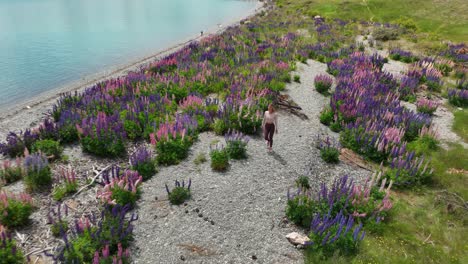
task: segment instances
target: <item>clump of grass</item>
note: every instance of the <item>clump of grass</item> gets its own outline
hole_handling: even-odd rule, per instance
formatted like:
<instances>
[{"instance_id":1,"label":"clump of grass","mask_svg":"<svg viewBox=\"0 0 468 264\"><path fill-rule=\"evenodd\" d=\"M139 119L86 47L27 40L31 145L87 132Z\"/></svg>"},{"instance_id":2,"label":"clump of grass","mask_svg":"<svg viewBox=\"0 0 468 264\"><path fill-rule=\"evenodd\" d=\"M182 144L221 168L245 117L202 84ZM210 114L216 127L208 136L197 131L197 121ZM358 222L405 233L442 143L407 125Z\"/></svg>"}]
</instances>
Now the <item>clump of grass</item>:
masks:
<instances>
[{"instance_id":1,"label":"clump of grass","mask_svg":"<svg viewBox=\"0 0 468 264\"><path fill-rule=\"evenodd\" d=\"M23 177L23 171L21 167L22 161L19 157L16 160L16 166L11 166L13 165L11 161L7 160L3 162L2 166L0 168L0 180L5 184L9 184L15 182L19 180Z\"/></svg>"},{"instance_id":2,"label":"clump of grass","mask_svg":"<svg viewBox=\"0 0 468 264\"><path fill-rule=\"evenodd\" d=\"M466 142L468 142L468 109L463 109L465 110L458 110L454 112L454 121L452 129Z\"/></svg>"},{"instance_id":3,"label":"clump of grass","mask_svg":"<svg viewBox=\"0 0 468 264\"><path fill-rule=\"evenodd\" d=\"M201 164L206 162L207 161L205 153L198 153L194 160L194 164L198 166L198 165L202 165Z\"/></svg>"},{"instance_id":4,"label":"clump of grass","mask_svg":"<svg viewBox=\"0 0 468 264\"><path fill-rule=\"evenodd\" d=\"M24 159L25 179L25 183L29 191L34 192L41 191L45 190L49 188L52 182L52 173L50 168L46 157L42 154L34 153L36 154L29 155Z\"/></svg>"},{"instance_id":5,"label":"clump of grass","mask_svg":"<svg viewBox=\"0 0 468 264\"><path fill-rule=\"evenodd\" d=\"M309 178L306 176L301 176L297 179L296 180L296 186L299 188L308 190L309 188L310 190L310 185Z\"/></svg>"},{"instance_id":6,"label":"clump of grass","mask_svg":"<svg viewBox=\"0 0 468 264\"><path fill-rule=\"evenodd\" d=\"M39 140L41 141L37 141L33 144L31 149L33 153L37 152L41 152L47 156L50 160L55 160L60 158L62 154L63 150L63 149L60 145L60 143L54 140Z\"/></svg>"},{"instance_id":7,"label":"clump of grass","mask_svg":"<svg viewBox=\"0 0 468 264\"><path fill-rule=\"evenodd\" d=\"M168 198L171 204L175 205L179 205L183 203L190 198L191 195L190 190L191 184L191 180L190 178L186 187L184 181L180 182L176 180L175 183L175 187L172 191L168 188L167 184L165 185L167 193L168 193Z\"/></svg>"},{"instance_id":8,"label":"clump of grass","mask_svg":"<svg viewBox=\"0 0 468 264\"><path fill-rule=\"evenodd\" d=\"M327 107L323 109L320 114L320 122L325 125L328 126L333 122L334 114L330 107Z\"/></svg>"},{"instance_id":9,"label":"clump of grass","mask_svg":"<svg viewBox=\"0 0 468 264\"><path fill-rule=\"evenodd\" d=\"M33 204L31 196L25 193L19 194L20 195L9 194L5 192L0 192L0 224L7 227L11 228L18 227L26 225L29 221L29 217L33 210Z\"/></svg>"},{"instance_id":10,"label":"clump of grass","mask_svg":"<svg viewBox=\"0 0 468 264\"><path fill-rule=\"evenodd\" d=\"M323 138L319 136L318 135L317 140L316 144L318 149L319 147L320 151L320 155L323 160L328 163L338 163L339 161L339 157L340 153L339 148L340 148L338 143L334 139L327 136L327 137Z\"/></svg>"},{"instance_id":11,"label":"clump of grass","mask_svg":"<svg viewBox=\"0 0 468 264\"><path fill-rule=\"evenodd\" d=\"M294 75L294 82L299 83L300 83L300 76L298 75Z\"/></svg>"},{"instance_id":12,"label":"clump of grass","mask_svg":"<svg viewBox=\"0 0 468 264\"><path fill-rule=\"evenodd\" d=\"M330 89L333 83L333 79L327 75L319 74L321 75L317 75L314 79L315 88L317 91L318 92L324 95L328 95L330 93Z\"/></svg>"},{"instance_id":13,"label":"clump of grass","mask_svg":"<svg viewBox=\"0 0 468 264\"><path fill-rule=\"evenodd\" d=\"M53 193L53 197L56 201L60 201L61 200L66 196L74 193L77 192L78 186L77 178L76 173L71 167L65 168L62 167L59 172L59 176L58 181L59 179L60 184L54 187Z\"/></svg>"},{"instance_id":14,"label":"clump of grass","mask_svg":"<svg viewBox=\"0 0 468 264\"><path fill-rule=\"evenodd\" d=\"M211 167L213 170L223 172L221 171L226 171L229 165L229 155L226 149L221 145L217 144L215 147L211 146L209 147L211 148L210 153L211 163Z\"/></svg>"}]
</instances>

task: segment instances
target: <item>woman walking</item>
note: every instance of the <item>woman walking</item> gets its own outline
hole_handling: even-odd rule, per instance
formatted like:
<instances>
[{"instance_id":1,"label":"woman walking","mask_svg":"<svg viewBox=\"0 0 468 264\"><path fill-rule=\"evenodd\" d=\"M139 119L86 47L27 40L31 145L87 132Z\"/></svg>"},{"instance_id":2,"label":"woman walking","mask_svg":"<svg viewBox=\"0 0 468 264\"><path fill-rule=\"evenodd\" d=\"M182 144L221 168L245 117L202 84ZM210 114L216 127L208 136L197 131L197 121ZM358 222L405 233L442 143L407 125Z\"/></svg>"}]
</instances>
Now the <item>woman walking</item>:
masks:
<instances>
[{"instance_id":1,"label":"woman walking","mask_svg":"<svg viewBox=\"0 0 468 264\"><path fill-rule=\"evenodd\" d=\"M272 151L273 140L273 136L275 132L278 133L278 121L277 114L272 104L269 104L268 109L264 114L263 123L262 121L262 126L264 133L264 138L265 138L268 151Z\"/></svg>"}]
</instances>

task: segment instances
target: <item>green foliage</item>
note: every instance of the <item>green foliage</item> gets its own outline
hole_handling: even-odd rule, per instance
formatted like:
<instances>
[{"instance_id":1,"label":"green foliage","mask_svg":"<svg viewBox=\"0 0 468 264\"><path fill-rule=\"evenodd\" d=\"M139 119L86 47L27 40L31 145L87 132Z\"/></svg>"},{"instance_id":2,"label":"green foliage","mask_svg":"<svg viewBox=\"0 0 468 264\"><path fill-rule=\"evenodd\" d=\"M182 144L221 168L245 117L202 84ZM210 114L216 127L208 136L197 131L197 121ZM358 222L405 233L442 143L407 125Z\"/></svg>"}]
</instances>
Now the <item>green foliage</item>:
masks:
<instances>
[{"instance_id":1,"label":"green foliage","mask_svg":"<svg viewBox=\"0 0 468 264\"><path fill-rule=\"evenodd\" d=\"M300 83L300 76L298 75L294 75L294 82L299 83Z\"/></svg>"},{"instance_id":2,"label":"green foliage","mask_svg":"<svg viewBox=\"0 0 468 264\"><path fill-rule=\"evenodd\" d=\"M405 17L401 17L393 22L399 25L407 30L412 31L417 31L418 28L417 25L413 19Z\"/></svg>"},{"instance_id":3,"label":"green foliage","mask_svg":"<svg viewBox=\"0 0 468 264\"><path fill-rule=\"evenodd\" d=\"M316 91L324 95L329 95L330 93L330 89L332 85L328 83L317 81L319 82L315 82L315 87Z\"/></svg>"},{"instance_id":4,"label":"green foliage","mask_svg":"<svg viewBox=\"0 0 468 264\"><path fill-rule=\"evenodd\" d=\"M23 177L23 172L21 168L22 167L14 166L16 167L11 167L0 169L0 178L3 183L8 184L15 182L19 180Z\"/></svg>"},{"instance_id":5,"label":"green foliage","mask_svg":"<svg viewBox=\"0 0 468 264\"><path fill-rule=\"evenodd\" d=\"M303 195L299 195L292 199L288 200L286 210L286 215L289 220L300 226L305 228L309 228L313 216L316 211L316 204L314 200L307 198L309 197Z\"/></svg>"},{"instance_id":6,"label":"green foliage","mask_svg":"<svg viewBox=\"0 0 468 264\"><path fill-rule=\"evenodd\" d=\"M112 193L111 198L111 200L115 200L116 204L123 205L129 205L133 208L136 204L136 201L140 198L141 194L141 192L139 188L138 187L136 192L128 191L130 190L119 187L113 187L109 189Z\"/></svg>"},{"instance_id":7,"label":"green foliage","mask_svg":"<svg viewBox=\"0 0 468 264\"><path fill-rule=\"evenodd\" d=\"M429 90L435 92L441 92L441 90L442 86L440 82L428 81L425 82L425 83L428 89Z\"/></svg>"},{"instance_id":8,"label":"green foliage","mask_svg":"<svg viewBox=\"0 0 468 264\"><path fill-rule=\"evenodd\" d=\"M68 124L61 126L58 133L59 133L59 137L61 142L64 143L70 143L75 142L78 140L79 136L78 137L78 132L74 124Z\"/></svg>"},{"instance_id":9,"label":"green foliage","mask_svg":"<svg viewBox=\"0 0 468 264\"><path fill-rule=\"evenodd\" d=\"M105 139L93 138L88 136L81 139L81 144L85 152L91 153L96 155L100 157L107 157L111 158L118 157L125 155L126 151L124 143L121 139L118 139L114 142Z\"/></svg>"},{"instance_id":10,"label":"green foliage","mask_svg":"<svg viewBox=\"0 0 468 264\"><path fill-rule=\"evenodd\" d=\"M233 140L227 142L226 150L228 154L229 158L234 159L246 159L247 157L247 148L246 150L247 143L244 142L240 140Z\"/></svg>"},{"instance_id":11,"label":"green foliage","mask_svg":"<svg viewBox=\"0 0 468 264\"><path fill-rule=\"evenodd\" d=\"M33 211L33 207L31 203L25 202L15 199L8 198L7 201L8 201L7 205L0 205L0 221L1 225L11 228L19 227L27 225L29 222L29 217Z\"/></svg>"},{"instance_id":12,"label":"green foliage","mask_svg":"<svg viewBox=\"0 0 468 264\"><path fill-rule=\"evenodd\" d=\"M45 155L50 159L59 159L63 151L63 149L57 141L46 139L48 140L41 140L37 141L32 145L32 149L31 149L33 153L37 152L41 152Z\"/></svg>"},{"instance_id":13,"label":"green foliage","mask_svg":"<svg viewBox=\"0 0 468 264\"><path fill-rule=\"evenodd\" d=\"M50 186L52 182L52 174L51 170L49 166L48 166L38 171L27 171L24 180L25 183L28 191L33 192L43 191L44 189L48 189Z\"/></svg>"},{"instance_id":14,"label":"green foliage","mask_svg":"<svg viewBox=\"0 0 468 264\"><path fill-rule=\"evenodd\" d=\"M431 174L428 172L420 173L422 172L417 172L413 175L412 176L411 172L405 169L393 169L389 168L385 173L384 177L390 179L394 181L396 187L404 188L421 186L430 182L431 178Z\"/></svg>"},{"instance_id":15,"label":"green foliage","mask_svg":"<svg viewBox=\"0 0 468 264\"><path fill-rule=\"evenodd\" d=\"M216 135L223 135L227 132L229 128L225 122L221 119L215 119L214 123L213 124L213 129Z\"/></svg>"},{"instance_id":16,"label":"green foliage","mask_svg":"<svg viewBox=\"0 0 468 264\"><path fill-rule=\"evenodd\" d=\"M132 120L124 120L123 124L127 137L132 140L135 140L141 137L143 133L143 131L139 124L136 122Z\"/></svg>"},{"instance_id":17,"label":"green foliage","mask_svg":"<svg viewBox=\"0 0 468 264\"><path fill-rule=\"evenodd\" d=\"M0 263L5 264L21 264L26 263L26 260L22 252L18 247L15 240L6 238L1 240L5 242L0 245Z\"/></svg>"},{"instance_id":18,"label":"green foliage","mask_svg":"<svg viewBox=\"0 0 468 264\"><path fill-rule=\"evenodd\" d=\"M467 144L468 142L468 109L463 109L465 110L459 110L454 112L454 118L453 129Z\"/></svg>"},{"instance_id":19,"label":"green foliage","mask_svg":"<svg viewBox=\"0 0 468 264\"><path fill-rule=\"evenodd\" d=\"M62 234L63 233L67 232L69 227L68 226L68 222L65 220L61 220L56 222L51 225L51 232L54 237L60 237Z\"/></svg>"},{"instance_id":20,"label":"green foliage","mask_svg":"<svg viewBox=\"0 0 468 264\"><path fill-rule=\"evenodd\" d=\"M142 177L144 181L149 179L153 176L158 172L157 164L156 161L152 160L148 160L150 161L140 163L137 165L132 167L134 171L135 169Z\"/></svg>"},{"instance_id":21,"label":"green foliage","mask_svg":"<svg viewBox=\"0 0 468 264\"><path fill-rule=\"evenodd\" d=\"M92 263L95 252L102 250L103 246L102 242L106 241L109 246L111 254L115 254L117 250L117 246L120 242L123 248L129 248L130 243L133 239L132 231L124 236L116 235L116 231L123 233L128 228L129 223L117 216L112 216L110 212L106 209L102 223L101 232L97 233L97 227L92 226L92 227L85 229L83 233L81 233L69 241L69 247L64 252L65 263ZM95 234L92 237L91 234Z\"/></svg>"},{"instance_id":22,"label":"green foliage","mask_svg":"<svg viewBox=\"0 0 468 264\"><path fill-rule=\"evenodd\" d=\"M394 40L398 39L400 32L398 29L394 28L379 27L374 29L373 34L374 38L377 40L383 41Z\"/></svg>"},{"instance_id":23,"label":"green foliage","mask_svg":"<svg viewBox=\"0 0 468 264\"><path fill-rule=\"evenodd\" d=\"M441 71L444 76L448 76L452 70L453 70L451 66L447 64L437 64L435 65L438 70Z\"/></svg>"},{"instance_id":24,"label":"green foliage","mask_svg":"<svg viewBox=\"0 0 468 264\"><path fill-rule=\"evenodd\" d=\"M165 165L172 165L180 163L181 160L185 159L188 155L188 153L192 144L191 140L187 139L187 136L183 139L179 137L173 140L168 140L158 141L156 145L157 156L156 159L158 164Z\"/></svg>"},{"instance_id":25,"label":"green foliage","mask_svg":"<svg viewBox=\"0 0 468 264\"><path fill-rule=\"evenodd\" d=\"M309 178L306 176L301 176L297 179L296 180L296 186L299 188L304 189L308 189L306 190L310 189L310 187Z\"/></svg>"},{"instance_id":26,"label":"green foliage","mask_svg":"<svg viewBox=\"0 0 468 264\"><path fill-rule=\"evenodd\" d=\"M269 88L273 91L278 92L282 91L286 88L286 84L285 83L280 81L272 80L269 85Z\"/></svg>"},{"instance_id":27,"label":"green foliage","mask_svg":"<svg viewBox=\"0 0 468 264\"><path fill-rule=\"evenodd\" d=\"M66 196L74 193L77 192L78 188L78 183L74 182L66 182L62 185L55 186L53 192L53 197L56 201L60 201Z\"/></svg>"},{"instance_id":28,"label":"green foliage","mask_svg":"<svg viewBox=\"0 0 468 264\"><path fill-rule=\"evenodd\" d=\"M180 186L177 186L179 187L176 187L168 194L168 198L171 204L175 205L179 205L183 203L187 200L190 199L191 193L190 195L190 190L184 187Z\"/></svg>"},{"instance_id":29,"label":"green foliage","mask_svg":"<svg viewBox=\"0 0 468 264\"><path fill-rule=\"evenodd\" d=\"M199 153L194 160L195 165L199 165L207 161L205 153Z\"/></svg>"},{"instance_id":30,"label":"green foliage","mask_svg":"<svg viewBox=\"0 0 468 264\"><path fill-rule=\"evenodd\" d=\"M211 163L211 168L216 171L226 171L229 165L229 157L228 152L224 149L214 149L210 151Z\"/></svg>"},{"instance_id":31,"label":"green foliage","mask_svg":"<svg viewBox=\"0 0 468 264\"><path fill-rule=\"evenodd\" d=\"M333 243L327 243L323 246L322 242L328 233L329 232L324 232L320 235L315 234L317 233L312 232L309 236L313 244L309 247L315 251L326 259L334 255L334 254L348 256L355 255L358 253L360 241L356 242L353 240L353 236L352 232L347 232L344 236L342 235ZM335 225L330 231L330 237L334 237L338 231L338 225Z\"/></svg>"},{"instance_id":32,"label":"green foliage","mask_svg":"<svg viewBox=\"0 0 468 264\"><path fill-rule=\"evenodd\" d=\"M428 135L424 135L424 136L417 138L415 141L408 143L407 148L408 150L412 150L416 152L417 155L426 155L431 154L429 153L438 149L438 144L439 144L438 140Z\"/></svg>"},{"instance_id":33,"label":"green foliage","mask_svg":"<svg viewBox=\"0 0 468 264\"><path fill-rule=\"evenodd\" d=\"M334 116L334 114L331 108L327 107L323 109L320 114L320 122L325 125L328 126L332 123Z\"/></svg>"},{"instance_id":34,"label":"green foliage","mask_svg":"<svg viewBox=\"0 0 468 264\"><path fill-rule=\"evenodd\" d=\"M339 151L337 148L330 146L326 146L321 149L320 148L320 153L321 157L325 162L330 163L338 163L339 161Z\"/></svg>"},{"instance_id":35,"label":"green foliage","mask_svg":"<svg viewBox=\"0 0 468 264\"><path fill-rule=\"evenodd\" d=\"M331 122L330 127L331 131L336 132L340 132L342 130L342 126L341 126L340 122L337 121L332 123Z\"/></svg>"}]
</instances>

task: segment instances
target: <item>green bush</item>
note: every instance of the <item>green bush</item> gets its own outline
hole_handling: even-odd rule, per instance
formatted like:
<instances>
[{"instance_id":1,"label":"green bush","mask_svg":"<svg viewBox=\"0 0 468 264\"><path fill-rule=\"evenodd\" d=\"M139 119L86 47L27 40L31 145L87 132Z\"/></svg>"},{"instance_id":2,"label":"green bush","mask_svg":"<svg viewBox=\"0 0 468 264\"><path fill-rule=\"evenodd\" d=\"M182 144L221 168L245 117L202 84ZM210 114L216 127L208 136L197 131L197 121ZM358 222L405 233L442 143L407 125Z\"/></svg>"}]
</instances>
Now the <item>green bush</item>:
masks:
<instances>
[{"instance_id":1,"label":"green bush","mask_svg":"<svg viewBox=\"0 0 468 264\"><path fill-rule=\"evenodd\" d=\"M300 176L296 181L296 186L299 188L309 190L307 189L311 189L310 188L309 178L306 176Z\"/></svg>"},{"instance_id":2,"label":"green bush","mask_svg":"<svg viewBox=\"0 0 468 264\"><path fill-rule=\"evenodd\" d=\"M46 155L49 159L53 160L58 159L60 158L63 151L63 149L60 145L59 142L52 140L41 140L37 141L32 145L32 149L31 149L33 153L37 152L41 152Z\"/></svg>"},{"instance_id":3,"label":"green bush","mask_svg":"<svg viewBox=\"0 0 468 264\"><path fill-rule=\"evenodd\" d=\"M24 181L28 191L32 192L41 191L49 188L52 182L52 173L45 156L37 154L34 154L26 157L24 162L25 166L25 174Z\"/></svg>"},{"instance_id":4,"label":"green bush","mask_svg":"<svg viewBox=\"0 0 468 264\"><path fill-rule=\"evenodd\" d=\"M391 28L380 27L376 28L375 28L372 35L377 40L383 41L394 40L398 39L398 38L400 34L399 30L395 28Z\"/></svg>"},{"instance_id":5,"label":"green bush","mask_svg":"<svg viewBox=\"0 0 468 264\"><path fill-rule=\"evenodd\" d=\"M143 162L136 165L137 166L132 166L132 169L138 171L139 175L141 175L144 181L149 179L158 172L156 161L151 160L149 161Z\"/></svg>"},{"instance_id":6,"label":"green bush","mask_svg":"<svg viewBox=\"0 0 468 264\"><path fill-rule=\"evenodd\" d=\"M206 153L199 153L194 160L195 165L199 165L207 161L205 154Z\"/></svg>"},{"instance_id":7,"label":"green bush","mask_svg":"<svg viewBox=\"0 0 468 264\"><path fill-rule=\"evenodd\" d=\"M229 165L229 156L227 151L223 148L216 148L211 150L210 154L211 160L211 168L216 171L226 171Z\"/></svg>"},{"instance_id":8,"label":"green bush","mask_svg":"<svg viewBox=\"0 0 468 264\"><path fill-rule=\"evenodd\" d=\"M1 234L0 243L0 263L11 264L18 264L27 263L25 258L22 252L16 244L16 241L11 238L11 236L7 235L4 233Z\"/></svg>"},{"instance_id":9,"label":"green bush","mask_svg":"<svg viewBox=\"0 0 468 264\"><path fill-rule=\"evenodd\" d=\"M329 146L325 147L320 150L321 157L325 162L330 163L338 163L339 161L339 151L337 148Z\"/></svg>"},{"instance_id":10,"label":"green bush","mask_svg":"<svg viewBox=\"0 0 468 264\"><path fill-rule=\"evenodd\" d=\"M60 201L66 196L74 193L77 192L78 187L78 183L76 182L71 183L67 182L65 184L54 187L53 193L53 197L56 201Z\"/></svg>"},{"instance_id":11,"label":"green bush","mask_svg":"<svg viewBox=\"0 0 468 264\"><path fill-rule=\"evenodd\" d=\"M59 137L61 142L64 143L69 143L76 142L79 138L78 132L74 124L68 124L61 126L59 129Z\"/></svg>"},{"instance_id":12,"label":"green bush","mask_svg":"<svg viewBox=\"0 0 468 264\"><path fill-rule=\"evenodd\" d=\"M430 154L430 152L437 150L439 144L438 140L428 135L425 135L421 137L418 137L415 141L408 143L408 150L412 150L416 152L417 155L426 155Z\"/></svg>"},{"instance_id":13,"label":"green bush","mask_svg":"<svg viewBox=\"0 0 468 264\"><path fill-rule=\"evenodd\" d=\"M19 180L23 177L23 172L20 166L14 166L16 167L10 166L8 167L0 168L0 179L1 179L3 183L8 184L15 182Z\"/></svg>"},{"instance_id":14,"label":"green bush","mask_svg":"<svg viewBox=\"0 0 468 264\"><path fill-rule=\"evenodd\" d=\"M286 213L287 218L296 224L305 228L309 228L313 216L316 211L316 202L303 195L298 195L294 199L288 200L287 204Z\"/></svg>"},{"instance_id":15,"label":"green bush","mask_svg":"<svg viewBox=\"0 0 468 264\"><path fill-rule=\"evenodd\" d=\"M0 196L2 196L2 202L0 202L0 221L1 225L11 228L17 227L24 226L29 223L29 217L33 210L33 206L29 196L27 200L13 196L10 196L5 193L1 193Z\"/></svg>"},{"instance_id":16,"label":"green bush","mask_svg":"<svg viewBox=\"0 0 468 264\"><path fill-rule=\"evenodd\" d=\"M123 122L124 128L124 129L128 138L132 140L135 140L141 137L143 133L143 131L139 124L136 122L132 120L126 120Z\"/></svg>"},{"instance_id":17,"label":"green bush","mask_svg":"<svg viewBox=\"0 0 468 264\"><path fill-rule=\"evenodd\" d=\"M56 222L51 225L51 232L54 237L59 237L64 233L68 231L68 223L66 220L62 220Z\"/></svg>"},{"instance_id":18,"label":"green bush","mask_svg":"<svg viewBox=\"0 0 468 264\"><path fill-rule=\"evenodd\" d=\"M320 252L320 253L325 259L330 257L337 253L337 254L346 256L350 256L355 255L358 253L360 241L355 242L353 238L353 234L350 230L344 235L339 236L337 240L333 243L322 243L327 235L332 238L335 236L339 229L338 224L330 228L329 232L324 232L320 235L316 234L315 232L311 232L309 236L312 242L313 242L311 246L312 250Z\"/></svg>"},{"instance_id":19,"label":"green bush","mask_svg":"<svg viewBox=\"0 0 468 264\"><path fill-rule=\"evenodd\" d=\"M334 116L334 114L330 107L326 107L328 108L323 109L320 114L320 122L325 125L328 126L332 123Z\"/></svg>"},{"instance_id":20,"label":"green bush","mask_svg":"<svg viewBox=\"0 0 468 264\"><path fill-rule=\"evenodd\" d=\"M231 140L233 141L228 141L227 144L226 150L228 154L229 158L234 159L246 159L247 157L247 148L246 150L247 143L240 140Z\"/></svg>"},{"instance_id":21,"label":"green bush","mask_svg":"<svg viewBox=\"0 0 468 264\"><path fill-rule=\"evenodd\" d=\"M220 119L215 119L214 123L213 124L213 129L216 135L223 135L227 132L229 128L225 122L224 120Z\"/></svg>"},{"instance_id":22,"label":"green bush","mask_svg":"<svg viewBox=\"0 0 468 264\"><path fill-rule=\"evenodd\" d=\"M138 187L136 192L133 192L126 189L119 187L112 187L114 188L110 188L110 192L112 192L111 199L120 205L129 205L133 208L136 204L137 200L141 197L141 192L139 188Z\"/></svg>"},{"instance_id":23,"label":"green bush","mask_svg":"<svg viewBox=\"0 0 468 264\"><path fill-rule=\"evenodd\" d=\"M298 75L294 75L294 82L299 83L300 83L300 76Z\"/></svg>"},{"instance_id":24,"label":"green bush","mask_svg":"<svg viewBox=\"0 0 468 264\"><path fill-rule=\"evenodd\" d=\"M183 203L190 198L191 194L190 195L190 190L184 187L180 186L177 187L176 187L168 194L168 198L171 204L175 205L179 205Z\"/></svg>"},{"instance_id":25,"label":"green bush","mask_svg":"<svg viewBox=\"0 0 468 264\"><path fill-rule=\"evenodd\" d=\"M316 91L324 95L328 95L330 93L331 85L331 84L323 82L315 82L315 85Z\"/></svg>"},{"instance_id":26,"label":"green bush","mask_svg":"<svg viewBox=\"0 0 468 264\"><path fill-rule=\"evenodd\" d=\"M181 160L185 159L188 155L191 145L191 141L186 137L183 139L179 137L173 140L168 140L158 141L156 145L157 156L156 159L158 164L167 165L172 165L180 163Z\"/></svg>"},{"instance_id":27,"label":"green bush","mask_svg":"<svg viewBox=\"0 0 468 264\"><path fill-rule=\"evenodd\" d=\"M340 123L338 122L334 122L330 124L330 127L331 131L336 132L340 132L342 129L342 127Z\"/></svg>"},{"instance_id":28,"label":"green bush","mask_svg":"<svg viewBox=\"0 0 468 264\"><path fill-rule=\"evenodd\" d=\"M122 139L116 139L112 141L104 139L94 138L88 136L81 139L81 144L84 151L89 153L94 154L100 157L107 157L111 158L118 157L125 155L126 151L124 143Z\"/></svg>"}]
</instances>

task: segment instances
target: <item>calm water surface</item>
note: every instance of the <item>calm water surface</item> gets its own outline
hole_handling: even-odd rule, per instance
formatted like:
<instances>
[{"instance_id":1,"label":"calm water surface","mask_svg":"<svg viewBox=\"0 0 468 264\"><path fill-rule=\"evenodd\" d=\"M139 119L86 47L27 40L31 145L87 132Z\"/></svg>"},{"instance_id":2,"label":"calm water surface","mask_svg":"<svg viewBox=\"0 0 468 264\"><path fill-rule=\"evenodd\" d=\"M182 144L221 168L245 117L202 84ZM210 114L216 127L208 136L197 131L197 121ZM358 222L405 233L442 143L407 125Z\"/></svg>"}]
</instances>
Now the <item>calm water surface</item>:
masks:
<instances>
[{"instance_id":1,"label":"calm water surface","mask_svg":"<svg viewBox=\"0 0 468 264\"><path fill-rule=\"evenodd\" d=\"M203 29L213 28L217 24L227 23L242 16L256 6L254 1L224 0L0 0L0 107L22 102L43 92L52 90L71 82L79 80L88 75L97 73L116 65L120 65L153 53L197 34Z\"/></svg>"}]
</instances>

